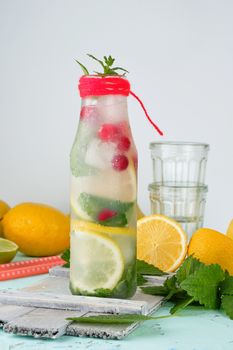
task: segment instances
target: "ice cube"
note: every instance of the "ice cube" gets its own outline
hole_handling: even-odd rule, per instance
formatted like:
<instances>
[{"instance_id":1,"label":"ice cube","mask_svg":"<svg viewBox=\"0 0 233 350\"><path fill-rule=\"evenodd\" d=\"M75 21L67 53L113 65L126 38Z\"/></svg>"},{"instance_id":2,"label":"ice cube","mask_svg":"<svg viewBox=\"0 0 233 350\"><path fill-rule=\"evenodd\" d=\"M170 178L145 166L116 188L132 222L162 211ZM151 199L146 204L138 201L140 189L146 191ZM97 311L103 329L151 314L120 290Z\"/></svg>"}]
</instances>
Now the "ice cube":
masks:
<instances>
[{"instance_id":1,"label":"ice cube","mask_svg":"<svg viewBox=\"0 0 233 350\"><path fill-rule=\"evenodd\" d=\"M99 97L96 107L98 109L98 113L101 117L102 121L109 123L118 123L122 121L127 120L128 116L126 99L124 96L106 95L107 96L103 96Z\"/></svg>"},{"instance_id":2,"label":"ice cube","mask_svg":"<svg viewBox=\"0 0 233 350\"><path fill-rule=\"evenodd\" d=\"M94 167L100 169L105 169L111 167L111 162L115 154L116 150L116 144L115 144L111 142L103 142L100 140L96 138L94 138L88 145L85 157L85 162L86 164Z\"/></svg>"}]
</instances>

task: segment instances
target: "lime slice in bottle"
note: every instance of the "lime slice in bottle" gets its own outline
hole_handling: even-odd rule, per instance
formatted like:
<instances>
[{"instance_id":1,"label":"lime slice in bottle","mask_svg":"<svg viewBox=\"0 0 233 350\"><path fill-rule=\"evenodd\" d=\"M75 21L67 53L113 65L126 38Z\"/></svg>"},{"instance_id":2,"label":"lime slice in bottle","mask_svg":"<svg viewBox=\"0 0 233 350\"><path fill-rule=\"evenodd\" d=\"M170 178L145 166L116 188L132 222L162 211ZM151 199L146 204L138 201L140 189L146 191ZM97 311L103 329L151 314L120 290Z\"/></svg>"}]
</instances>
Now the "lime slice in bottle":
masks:
<instances>
[{"instance_id":1,"label":"lime slice in bottle","mask_svg":"<svg viewBox=\"0 0 233 350\"><path fill-rule=\"evenodd\" d=\"M117 284L121 278L124 270L124 259L118 245L110 238L100 233L92 231L79 230L78 232L73 232L71 235L71 264L73 265L71 271L72 289L78 289L81 293L94 294L99 289L105 289L112 290ZM72 256L72 250L75 250L75 260Z\"/></svg>"},{"instance_id":2,"label":"lime slice in bottle","mask_svg":"<svg viewBox=\"0 0 233 350\"><path fill-rule=\"evenodd\" d=\"M18 246L13 242L6 239L0 238L0 264L4 263L8 263L9 262L14 258L17 252L18 248Z\"/></svg>"}]
</instances>

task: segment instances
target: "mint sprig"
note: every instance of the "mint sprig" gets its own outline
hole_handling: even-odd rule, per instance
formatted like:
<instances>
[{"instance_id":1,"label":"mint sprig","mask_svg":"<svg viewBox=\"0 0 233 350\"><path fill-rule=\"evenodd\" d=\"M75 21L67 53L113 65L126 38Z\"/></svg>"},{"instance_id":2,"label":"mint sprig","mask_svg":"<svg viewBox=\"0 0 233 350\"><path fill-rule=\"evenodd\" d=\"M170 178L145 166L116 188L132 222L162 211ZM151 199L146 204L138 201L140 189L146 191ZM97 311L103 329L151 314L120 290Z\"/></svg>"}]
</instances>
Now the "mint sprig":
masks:
<instances>
[{"instance_id":1,"label":"mint sprig","mask_svg":"<svg viewBox=\"0 0 233 350\"><path fill-rule=\"evenodd\" d=\"M117 67L113 67L115 60L111 55L103 57L103 60L98 59L98 58L91 54L88 54L86 55L100 64L103 70L103 72L94 71L97 75L104 76L109 76L111 75L118 76L116 75L125 76L126 73L129 73L126 69L118 66ZM85 75L89 75L89 71L88 70L80 61L76 60L75 60L80 66L84 74ZM120 70L121 74L119 72Z\"/></svg>"},{"instance_id":2,"label":"mint sprig","mask_svg":"<svg viewBox=\"0 0 233 350\"><path fill-rule=\"evenodd\" d=\"M220 287L220 283L225 279L225 274L219 265L213 264L208 266L206 265L201 267L186 279L182 281L180 285L182 289L186 291L189 296L193 297L195 301L199 302L202 305L209 309L215 309L219 307L220 303L218 296L219 291Z\"/></svg>"},{"instance_id":3,"label":"mint sprig","mask_svg":"<svg viewBox=\"0 0 233 350\"><path fill-rule=\"evenodd\" d=\"M171 299L175 304L170 310L170 315L161 316L155 317L139 315L101 315L95 316L85 317L69 318L76 322L104 323L119 324L163 318L174 316L189 305L194 303L201 305L208 309L223 309L228 317L233 320L233 276L229 276L228 272L223 270L218 264L213 264L207 265L201 262L192 256L189 256L183 263L175 274L169 278L160 286L141 286L140 288L144 293L152 295L160 295L165 297L165 301ZM137 260L139 286L147 281L143 278L143 273L150 275L158 275L162 272L151 265L141 261Z\"/></svg>"}]
</instances>

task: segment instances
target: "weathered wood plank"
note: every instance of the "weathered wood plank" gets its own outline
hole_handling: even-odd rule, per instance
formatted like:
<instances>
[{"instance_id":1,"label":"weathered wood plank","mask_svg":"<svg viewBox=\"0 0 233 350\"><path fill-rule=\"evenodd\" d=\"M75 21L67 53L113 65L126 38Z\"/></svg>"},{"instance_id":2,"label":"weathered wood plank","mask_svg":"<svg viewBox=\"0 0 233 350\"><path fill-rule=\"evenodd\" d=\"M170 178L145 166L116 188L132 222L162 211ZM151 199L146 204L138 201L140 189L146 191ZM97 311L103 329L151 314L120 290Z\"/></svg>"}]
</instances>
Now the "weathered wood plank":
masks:
<instances>
[{"instance_id":1,"label":"weathered wood plank","mask_svg":"<svg viewBox=\"0 0 233 350\"><path fill-rule=\"evenodd\" d=\"M71 323L67 328L66 331L66 335L73 336L78 336L80 337L85 336L97 338L110 339L121 339L126 336L136 328L138 327L139 323L140 322L135 322L127 325L125 324L122 325L118 324L107 325L101 324L75 323ZM90 313L88 313L88 315L93 315Z\"/></svg>"},{"instance_id":2,"label":"weathered wood plank","mask_svg":"<svg viewBox=\"0 0 233 350\"><path fill-rule=\"evenodd\" d=\"M83 314L82 312L61 310L57 310L37 308L32 311L12 320L4 325L3 330L8 333L12 333L18 335L23 335L32 336L36 338L50 338L55 339L65 334L67 326L73 321L66 320L67 317L82 316Z\"/></svg>"},{"instance_id":3,"label":"weathered wood plank","mask_svg":"<svg viewBox=\"0 0 233 350\"><path fill-rule=\"evenodd\" d=\"M129 334L136 328L140 325L140 322L136 322L129 324L113 324L109 325L99 324L77 323L72 323L67 327L66 331L66 335L75 336L86 336L98 338L109 339L121 339ZM149 314L159 309L164 299L163 297L156 297L147 295L148 299L148 303L150 304L150 310ZM87 313L85 316L96 315L93 313ZM152 301L153 297L155 299Z\"/></svg>"},{"instance_id":4,"label":"weathered wood plank","mask_svg":"<svg viewBox=\"0 0 233 350\"><path fill-rule=\"evenodd\" d=\"M17 306L13 305L0 305L0 327L3 327L4 324L11 321L16 318L23 315L28 313L35 309L34 308Z\"/></svg>"},{"instance_id":5,"label":"weathered wood plank","mask_svg":"<svg viewBox=\"0 0 233 350\"><path fill-rule=\"evenodd\" d=\"M69 310L73 311L113 313L125 313L148 314L148 304L143 300L133 300L117 299L103 298L80 296L67 295L63 294L43 293L32 293L24 291L18 290L0 290L0 303L4 304L13 305L32 307Z\"/></svg>"}]
</instances>

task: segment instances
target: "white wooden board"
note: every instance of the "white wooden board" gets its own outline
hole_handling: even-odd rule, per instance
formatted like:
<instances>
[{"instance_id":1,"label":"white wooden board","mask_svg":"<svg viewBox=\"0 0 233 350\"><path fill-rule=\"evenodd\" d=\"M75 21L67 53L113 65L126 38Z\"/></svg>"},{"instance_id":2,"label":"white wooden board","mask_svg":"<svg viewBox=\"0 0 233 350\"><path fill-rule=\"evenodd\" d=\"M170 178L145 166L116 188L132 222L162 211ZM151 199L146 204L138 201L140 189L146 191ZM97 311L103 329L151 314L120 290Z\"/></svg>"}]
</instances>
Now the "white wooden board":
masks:
<instances>
[{"instance_id":1,"label":"white wooden board","mask_svg":"<svg viewBox=\"0 0 233 350\"><path fill-rule=\"evenodd\" d=\"M129 325L107 325L76 323L66 320L67 317L82 316L86 316L94 314L109 313L128 313L149 314L159 308L163 301L163 297L147 295L142 293L139 288L132 299L118 299L77 296L71 294L69 288L69 270L62 268L53 268L48 277L36 284L19 290L0 290L0 326L3 326L4 331L13 334L55 339L65 334L75 336L86 336L115 339L120 339L130 333L140 323L136 322ZM152 279L155 285L163 283L164 278Z\"/></svg>"}]
</instances>

